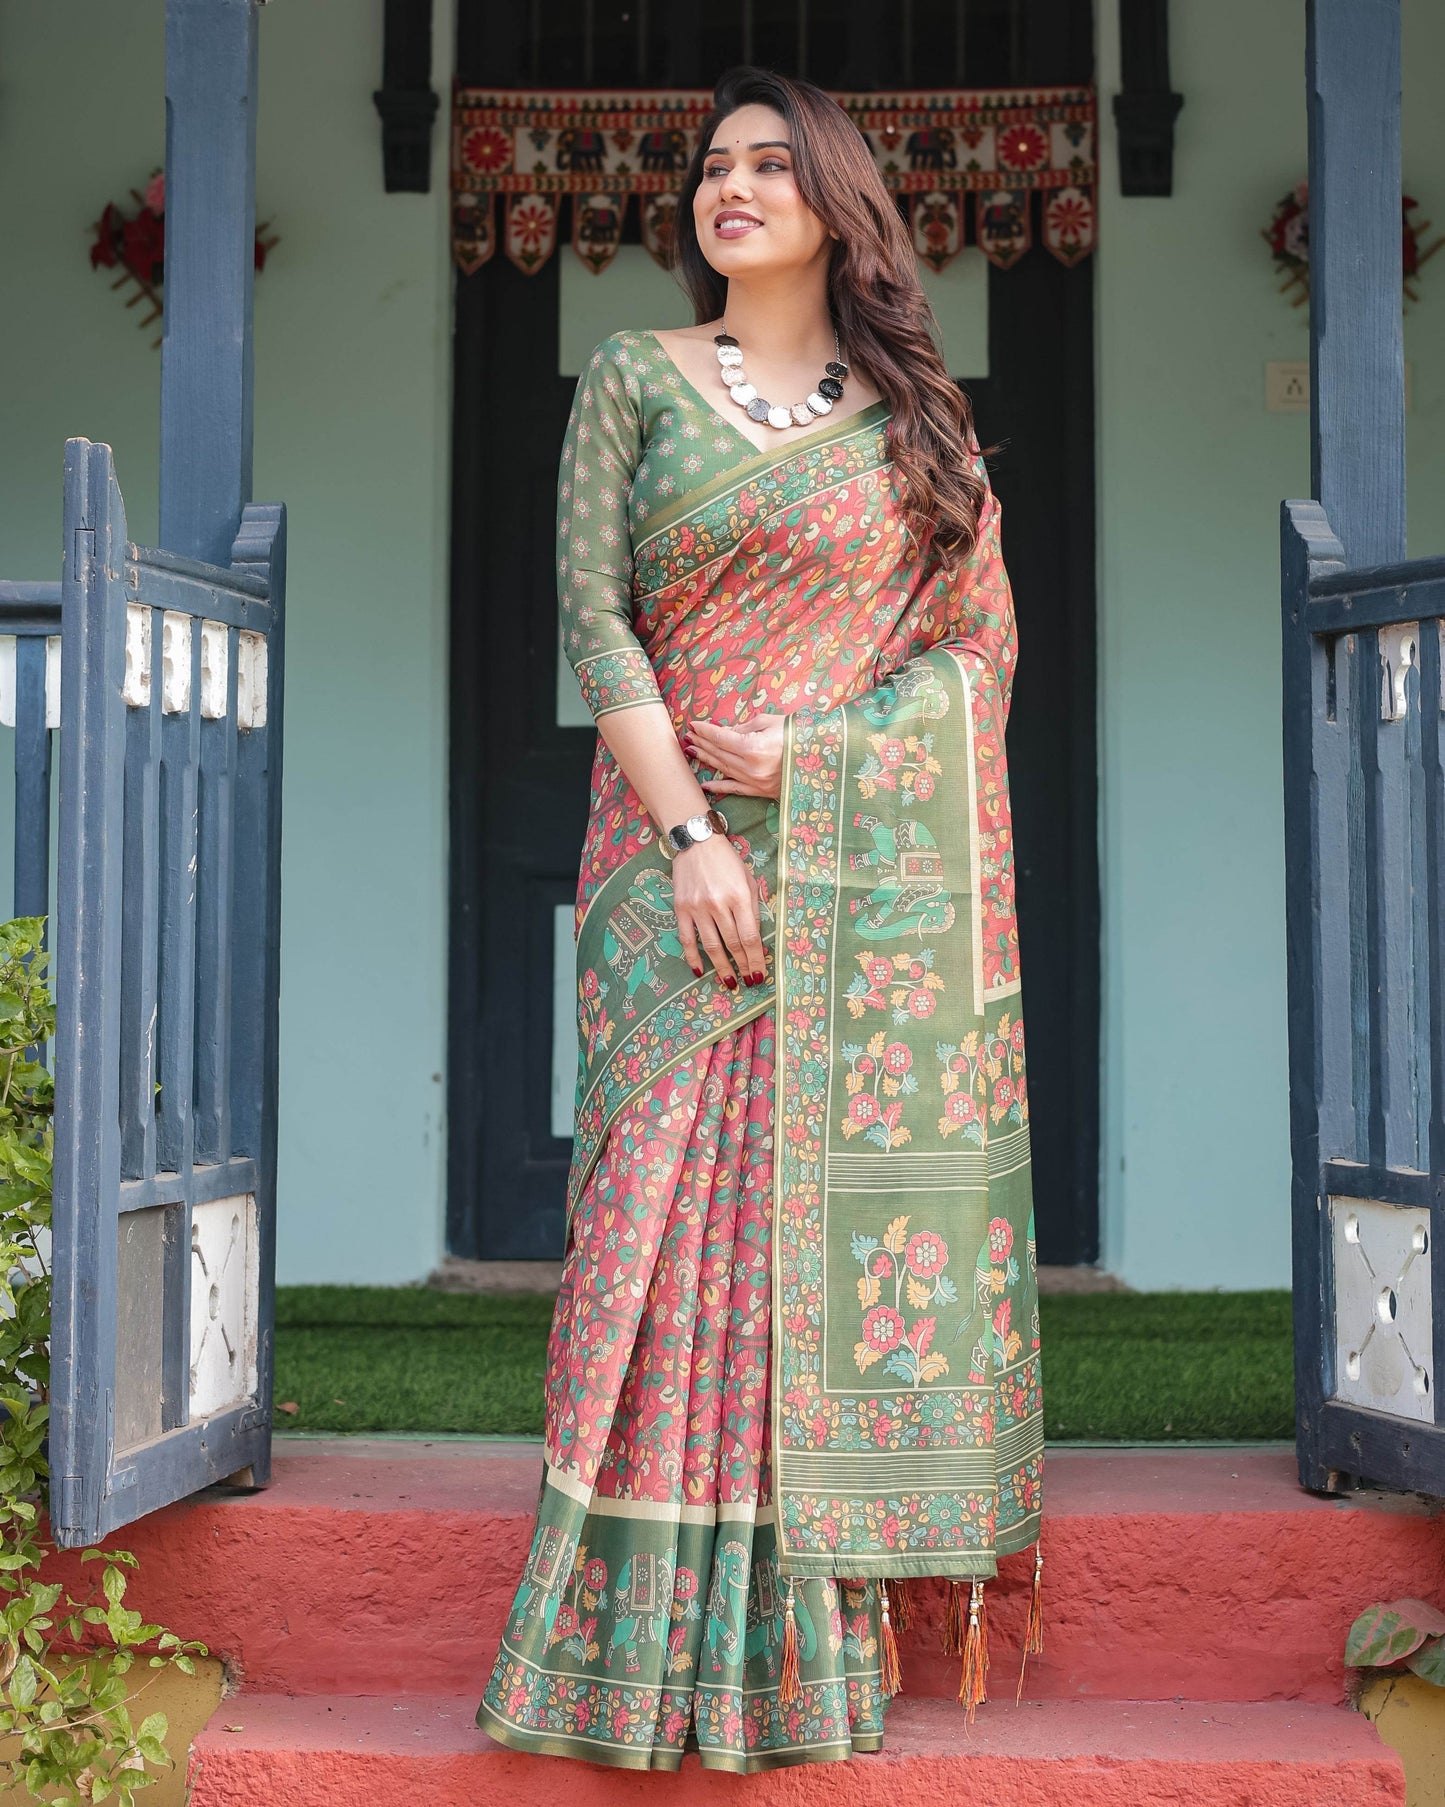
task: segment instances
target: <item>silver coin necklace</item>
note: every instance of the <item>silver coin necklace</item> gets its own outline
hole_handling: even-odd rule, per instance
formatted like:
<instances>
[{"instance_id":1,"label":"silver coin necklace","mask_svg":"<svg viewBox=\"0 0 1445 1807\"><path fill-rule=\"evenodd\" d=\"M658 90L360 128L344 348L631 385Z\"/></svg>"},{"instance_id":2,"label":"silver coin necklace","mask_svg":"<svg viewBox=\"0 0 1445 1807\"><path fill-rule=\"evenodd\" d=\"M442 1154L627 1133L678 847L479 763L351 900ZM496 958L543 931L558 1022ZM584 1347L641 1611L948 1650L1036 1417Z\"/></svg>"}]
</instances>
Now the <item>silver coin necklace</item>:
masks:
<instances>
[{"instance_id":1,"label":"silver coin necklace","mask_svg":"<svg viewBox=\"0 0 1445 1807\"><path fill-rule=\"evenodd\" d=\"M768 424L778 430L811 424L814 419L828 414L842 395L848 367L842 358L840 340L835 326L835 359L825 365L825 374L805 400L791 405L773 404L760 395L756 387L748 378L743 366L743 354L738 340L725 330L714 336L721 379L732 399L754 421Z\"/></svg>"}]
</instances>

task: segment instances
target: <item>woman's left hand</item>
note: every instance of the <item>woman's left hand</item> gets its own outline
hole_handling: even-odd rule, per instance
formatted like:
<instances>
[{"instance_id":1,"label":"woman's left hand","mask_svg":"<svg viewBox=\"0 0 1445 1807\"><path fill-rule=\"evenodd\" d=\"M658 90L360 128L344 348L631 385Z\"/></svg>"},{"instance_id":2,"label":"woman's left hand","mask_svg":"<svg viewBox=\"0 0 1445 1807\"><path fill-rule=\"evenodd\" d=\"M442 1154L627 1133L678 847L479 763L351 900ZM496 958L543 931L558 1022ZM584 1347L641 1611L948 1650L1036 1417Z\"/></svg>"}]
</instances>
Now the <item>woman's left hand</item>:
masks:
<instances>
[{"instance_id":1,"label":"woman's left hand","mask_svg":"<svg viewBox=\"0 0 1445 1807\"><path fill-rule=\"evenodd\" d=\"M761 712L735 728L693 716L682 737L683 751L718 775L698 780L704 790L710 793L778 798L780 791L785 716Z\"/></svg>"}]
</instances>

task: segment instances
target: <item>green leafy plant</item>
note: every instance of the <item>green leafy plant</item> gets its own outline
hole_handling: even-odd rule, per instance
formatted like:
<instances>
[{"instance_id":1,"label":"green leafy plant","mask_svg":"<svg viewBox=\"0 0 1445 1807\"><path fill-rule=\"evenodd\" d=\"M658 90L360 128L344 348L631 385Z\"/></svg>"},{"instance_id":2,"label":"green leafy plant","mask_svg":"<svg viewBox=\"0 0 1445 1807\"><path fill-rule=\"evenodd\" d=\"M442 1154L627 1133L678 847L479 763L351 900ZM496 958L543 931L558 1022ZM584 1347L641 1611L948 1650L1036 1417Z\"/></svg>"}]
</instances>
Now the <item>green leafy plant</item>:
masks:
<instances>
[{"instance_id":1,"label":"green leafy plant","mask_svg":"<svg viewBox=\"0 0 1445 1807\"><path fill-rule=\"evenodd\" d=\"M1371 1605L1356 1619L1346 1638L1345 1663L1353 1669L1408 1670L1435 1685L1445 1687L1445 1614L1421 1599L1408 1598Z\"/></svg>"},{"instance_id":2,"label":"green leafy plant","mask_svg":"<svg viewBox=\"0 0 1445 1807\"><path fill-rule=\"evenodd\" d=\"M147 1766L168 1767L166 1715L157 1711L133 1722L129 1672L139 1659L157 1673L172 1665L190 1675L205 1646L185 1642L125 1606L126 1570L138 1566L131 1552L86 1549L80 1561L100 1563L99 1587L78 1591L40 1576L56 1548L40 1527L48 1506L47 1430L49 1417L51 1282L45 1255L51 1218L53 1083L37 1052L54 1035L55 1011L48 984L42 918L24 918L0 924L0 1409L0 1733L13 1739L8 1778L38 1800L70 1804L111 1800L125 1807L155 1779Z\"/></svg>"}]
</instances>

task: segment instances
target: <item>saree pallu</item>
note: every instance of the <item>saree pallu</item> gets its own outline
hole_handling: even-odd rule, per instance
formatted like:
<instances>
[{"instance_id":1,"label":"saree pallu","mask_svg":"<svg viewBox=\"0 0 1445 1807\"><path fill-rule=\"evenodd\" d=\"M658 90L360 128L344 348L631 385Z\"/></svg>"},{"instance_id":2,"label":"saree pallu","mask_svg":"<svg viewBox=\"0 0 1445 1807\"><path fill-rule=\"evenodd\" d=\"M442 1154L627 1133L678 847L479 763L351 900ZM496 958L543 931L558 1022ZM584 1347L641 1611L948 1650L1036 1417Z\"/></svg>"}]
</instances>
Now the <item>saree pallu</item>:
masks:
<instances>
[{"instance_id":1,"label":"saree pallu","mask_svg":"<svg viewBox=\"0 0 1445 1807\"><path fill-rule=\"evenodd\" d=\"M928 1575L974 1585L1039 1537L1043 1459L1037 1290L1004 731L1016 643L991 492L971 556L952 572L911 537L897 502L881 404L771 454L756 454L678 493L633 533L636 635L676 727L694 713L736 723L763 709L787 715L780 799L725 799L731 839L758 880L767 982L732 992L686 967L672 914L670 867L632 790L600 744L578 902L579 1084L566 1256L548 1356L545 1467L531 1552L477 1720L509 1744L635 1767L675 1768L690 1747L710 1766L749 1770L879 1748L889 1690L887 1582Z\"/></svg>"}]
</instances>

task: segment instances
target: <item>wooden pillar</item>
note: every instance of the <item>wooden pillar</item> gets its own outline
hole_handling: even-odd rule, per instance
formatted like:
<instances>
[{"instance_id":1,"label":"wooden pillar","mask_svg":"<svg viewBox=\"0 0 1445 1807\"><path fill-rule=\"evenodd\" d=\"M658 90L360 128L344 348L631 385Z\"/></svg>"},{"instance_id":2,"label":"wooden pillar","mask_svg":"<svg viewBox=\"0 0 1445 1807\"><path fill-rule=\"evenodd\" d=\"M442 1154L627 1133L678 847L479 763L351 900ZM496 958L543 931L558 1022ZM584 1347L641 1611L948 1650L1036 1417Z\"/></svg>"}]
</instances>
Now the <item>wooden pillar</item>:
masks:
<instances>
[{"instance_id":1,"label":"wooden pillar","mask_svg":"<svg viewBox=\"0 0 1445 1807\"><path fill-rule=\"evenodd\" d=\"M1312 490L1354 568L1403 560L1406 544L1400 149L1401 55L1400 0L1308 0L1307 47L1310 204L1310 274Z\"/></svg>"},{"instance_id":2,"label":"wooden pillar","mask_svg":"<svg viewBox=\"0 0 1445 1807\"><path fill-rule=\"evenodd\" d=\"M252 485L252 320L257 52L257 0L167 0L166 57L166 236L160 456L160 542L167 551L226 565Z\"/></svg>"},{"instance_id":3,"label":"wooden pillar","mask_svg":"<svg viewBox=\"0 0 1445 1807\"><path fill-rule=\"evenodd\" d=\"M432 128L440 101L430 82L432 51L432 0L385 0L382 86L372 95L383 125L383 169L385 192L429 192Z\"/></svg>"}]
</instances>

